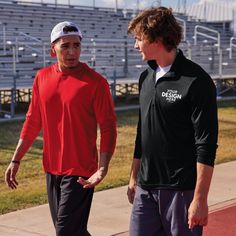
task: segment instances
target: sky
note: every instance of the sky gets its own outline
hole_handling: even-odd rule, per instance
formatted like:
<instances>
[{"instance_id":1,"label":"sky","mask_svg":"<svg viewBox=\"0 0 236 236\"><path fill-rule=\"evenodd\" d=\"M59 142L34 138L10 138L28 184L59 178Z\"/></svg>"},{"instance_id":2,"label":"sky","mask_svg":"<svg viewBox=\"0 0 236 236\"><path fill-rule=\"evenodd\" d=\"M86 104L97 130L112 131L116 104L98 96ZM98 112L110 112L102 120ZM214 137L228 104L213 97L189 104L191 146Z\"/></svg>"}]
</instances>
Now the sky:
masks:
<instances>
[{"instance_id":1,"label":"sky","mask_svg":"<svg viewBox=\"0 0 236 236\"><path fill-rule=\"evenodd\" d=\"M70 3L72 5L93 6L95 2L95 6L100 7L108 7L115 8L117 1L118 7L118 8L137 9L137 2L139 2L139 5L140 9L147 8L147 7L156 6L160 4L163 6L169 7L176 8L186 2L187 5L195 3L212 2L227 2L236 1L234 0L184 0L134 0L20 0L23 1L34 2L53 3L57 2L59 4L66 4Z\"/></svg>"}]
</instances>

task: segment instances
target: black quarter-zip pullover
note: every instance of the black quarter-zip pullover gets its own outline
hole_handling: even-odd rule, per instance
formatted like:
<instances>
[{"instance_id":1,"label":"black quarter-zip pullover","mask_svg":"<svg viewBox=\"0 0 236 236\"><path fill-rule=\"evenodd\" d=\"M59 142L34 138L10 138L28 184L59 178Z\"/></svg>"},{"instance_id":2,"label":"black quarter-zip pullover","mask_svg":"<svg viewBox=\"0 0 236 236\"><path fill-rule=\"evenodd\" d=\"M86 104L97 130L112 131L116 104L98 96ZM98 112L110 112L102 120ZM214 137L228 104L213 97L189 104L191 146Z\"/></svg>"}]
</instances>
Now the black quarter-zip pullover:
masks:
<instances>
[{"instance_id":1,"label":"black quarter-zip pullover","mask_svg":"<svg viewBox=\"0 0 236 236\"><path fill-rule=\"evenodd\" d=\"M140 113L137 131L135 146L134 158L141 158L141 164L138 176L138 184L143 188L174 189L177 190L191 190L195 188L196 180L196 163L199 162L207 165L214 166L215 157L217 145L218 125L217 116L216 91L215 85L210 77L200 66L189 60L184 56L181 50L178 50L177 56L169 71L161 78L156 82L155 80L157 64L153 61L148 61L149 67L141 75L139 80L140 88Z\"/></svg>"}]
</instances>

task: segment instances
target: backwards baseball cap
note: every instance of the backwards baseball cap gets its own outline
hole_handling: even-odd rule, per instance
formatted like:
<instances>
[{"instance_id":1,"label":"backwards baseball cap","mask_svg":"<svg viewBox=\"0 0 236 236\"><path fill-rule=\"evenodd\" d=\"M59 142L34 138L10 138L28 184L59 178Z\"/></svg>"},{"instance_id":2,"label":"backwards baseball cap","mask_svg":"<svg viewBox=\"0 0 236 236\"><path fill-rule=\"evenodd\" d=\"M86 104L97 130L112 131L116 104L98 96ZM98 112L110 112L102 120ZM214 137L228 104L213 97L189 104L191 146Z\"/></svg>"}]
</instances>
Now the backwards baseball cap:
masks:
<instances>
[{"instance_id":1,"label":"backwards baseball cap","mask_svg":"<svg viewBox=\"0 0 236 236\"><path fill-rule=\"evenodd\" d=\"M75 24L71 22L67 21L66 21L58 23L52 30L51 35L51 43L52 43L56 40L64 36L72 35L76 35L80 37L82 40L82 34L79 27Z\"/></svg>"}]
</instances>

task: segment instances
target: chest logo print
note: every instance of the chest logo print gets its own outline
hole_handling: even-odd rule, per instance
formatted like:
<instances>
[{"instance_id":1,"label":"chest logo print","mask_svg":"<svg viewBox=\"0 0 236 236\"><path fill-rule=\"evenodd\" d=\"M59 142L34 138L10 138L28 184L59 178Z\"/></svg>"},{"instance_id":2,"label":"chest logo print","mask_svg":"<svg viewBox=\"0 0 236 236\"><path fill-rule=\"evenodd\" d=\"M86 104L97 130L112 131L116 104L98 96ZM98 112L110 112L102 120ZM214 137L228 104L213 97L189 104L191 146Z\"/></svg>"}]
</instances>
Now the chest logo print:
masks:
<instances>
[{"instance_id":1,"label":"chest logo print","mask_svg":"<svg viewBox=\"0 0 236 236\"><path fill-rule=\"evenodd\" d=\"M161 96L164 98L166 98L166 101L170 103L172 103L176 101L176 100L180 100L182 97L182 96L180 93L179 95L177 90L173 90L167 89L167 90L166 92L162 92Z\"/></svg>"}]
</instances>

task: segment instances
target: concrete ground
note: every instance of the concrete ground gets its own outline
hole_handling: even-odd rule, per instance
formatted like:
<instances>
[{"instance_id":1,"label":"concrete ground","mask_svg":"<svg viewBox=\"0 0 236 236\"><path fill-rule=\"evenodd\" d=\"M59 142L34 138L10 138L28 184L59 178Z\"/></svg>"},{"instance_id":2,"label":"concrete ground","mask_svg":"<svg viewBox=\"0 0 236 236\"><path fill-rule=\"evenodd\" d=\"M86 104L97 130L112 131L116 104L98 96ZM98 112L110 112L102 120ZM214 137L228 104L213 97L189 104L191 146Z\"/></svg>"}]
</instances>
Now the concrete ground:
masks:
<instances>
[{"instance_id":1,"label":"concrete ground","mask_svg":"<svg viewBox=\"0 0 236 236\"><path fill-rule=\"evenodd\" d=\"M127 186L108 190L95 193L91 211L88 229L93 236L128 236L128 228L131 206L128 202L126 195ZM0 236L55 236L54 228L51 221L48 204L39 206L2 215L0 217ZM236 161L215 165L215 169L209 195L209 206L212 211L236 202L236 189L235 185L236 181Z\"/></svg>"}]
</instances>

